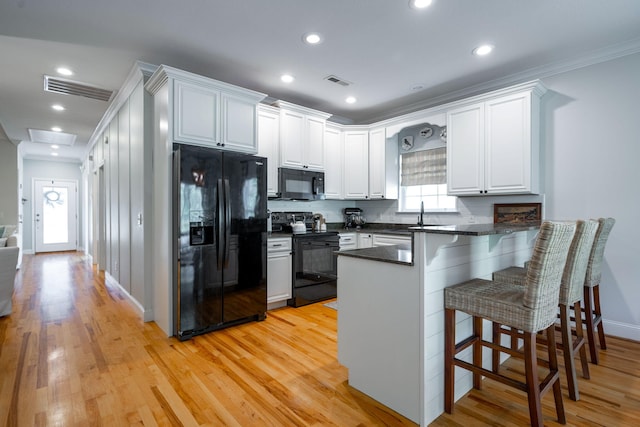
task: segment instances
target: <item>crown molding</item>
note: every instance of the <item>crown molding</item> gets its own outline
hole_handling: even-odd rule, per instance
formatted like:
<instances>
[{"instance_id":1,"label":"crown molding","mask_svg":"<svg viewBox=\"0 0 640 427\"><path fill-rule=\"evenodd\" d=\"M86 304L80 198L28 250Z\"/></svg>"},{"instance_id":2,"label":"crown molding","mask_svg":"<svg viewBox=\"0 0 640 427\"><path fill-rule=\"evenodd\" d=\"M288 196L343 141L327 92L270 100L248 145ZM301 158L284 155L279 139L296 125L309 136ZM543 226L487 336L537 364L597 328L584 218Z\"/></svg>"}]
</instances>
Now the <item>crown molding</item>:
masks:
<instances>
[{"instance_id":1,"label":"crown molding","mask_svg":"<svg viewBox=\"0 0 640 427\"><path fill-rule=\"evenodd\" d=\"M513 74L474 85L439 96L430 98L407 105L380 116L367 119L366 123L375 123L391 119L399 115L409 114L418 110L425 109L460 100L467 97L498 89L532 80L537 80L546 78L593 65L635 54L640 53L640 37L626 42L591 51L578 57L546 64Z\"/></svg>"}]
</instances>

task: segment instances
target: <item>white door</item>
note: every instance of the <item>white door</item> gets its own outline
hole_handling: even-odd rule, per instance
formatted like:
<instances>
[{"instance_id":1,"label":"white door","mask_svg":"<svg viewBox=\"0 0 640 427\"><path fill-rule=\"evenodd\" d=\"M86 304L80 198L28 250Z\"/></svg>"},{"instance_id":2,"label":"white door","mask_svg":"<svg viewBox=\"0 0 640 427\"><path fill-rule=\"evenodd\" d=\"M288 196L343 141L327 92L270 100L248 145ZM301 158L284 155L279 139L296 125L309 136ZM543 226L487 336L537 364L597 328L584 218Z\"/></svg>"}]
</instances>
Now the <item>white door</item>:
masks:
<instances>
[{"instance_id":1,"label":"white door","mask_svg":"<svg viewBox=\"0 0 640 427\"><path fill-rule=\"evenodd\" d=\"M77 190L77 181L49 180L35 179L34 186L35 213L34 217L35 237L35 252L46 252L76 250L77 246L77 210L76 206Z\"/></svg>"}]
</instances>

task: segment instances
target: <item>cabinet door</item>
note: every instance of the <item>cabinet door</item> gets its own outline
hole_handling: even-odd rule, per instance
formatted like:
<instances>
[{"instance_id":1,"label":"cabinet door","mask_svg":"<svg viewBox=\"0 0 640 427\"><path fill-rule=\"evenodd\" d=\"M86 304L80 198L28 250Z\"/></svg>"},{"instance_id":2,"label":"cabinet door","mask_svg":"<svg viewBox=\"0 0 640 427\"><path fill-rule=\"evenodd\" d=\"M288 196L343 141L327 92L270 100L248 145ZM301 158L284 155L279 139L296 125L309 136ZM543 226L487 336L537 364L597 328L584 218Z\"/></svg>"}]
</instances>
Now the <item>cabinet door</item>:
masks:
<instances>
[{"instance_id":1,"label":"cabinet door","mask_svg":"<svg viewBox=\"0 0 640 427\"><path fill-rule=\"evenodd\" d=\"M285 110L281 110L280 117L280 165L284 167L304 168L304 153L305 127L305 115L296 112Z\"/></svg>"},{"instance_id":2,"label":"cabinet door","mask_svg":"<svg viewBox=\"0 0 640 427\"><path fill-rule=\"evenodd\" d=\"M277 171L278 167L279 143L279 114L270 112L258 110L258 156L266 157L268 161L267 166L267 195L276 197L278 189L278 178Z\"/></svg>"},{"instance_id":3,"label":"cabinet door","mask_svg":"<svg viewBox=\"0 0 640 427\"><path fill-rule=\"evenodd\" d=\"M374 199L381 199L385 198L386 180L385 161L386 163L385 150L385 141L386 143L385 128L373 130L369 133L369 198Z\"/></svg>"},{"instance_id":4,"label":"cabinet door","mask_svg":"<svg viewBox=\"0 0 640 427\"><path fill-rule=\"evenodd\" d=\"M447 177L448 195L482 195L485 189L484 176L484 103L479 103L452 110L447 113Z\"/></svg>"},{"instance_id":5,"label":"cabinet door","mask_svg":"<svg viewBox=\"0 0 640 427\"><path fill-rule=\"evenodd\" d=\"M289 299L291 298L291 290L292 258L290 253L275 253L268 255L267 276L267 303L269 303Z\"/></svg>"},{"instance_id":6,"label":"cabinet door","mask_svg":"<svg viewBox=\"0 0 640 427\"><path fill-rule=\"evenodd\" d=\"M486 193L491 194L500 194L531 193L531 170L532 166L531 157L532 150L531 125L531 94L527 92L503 97L485 103L485 153L486 175Z\"/></svg>"},{"instance_id":7,"label":"cabinet door","mask_svg":"<svg viewBox=\"0 0 640 427\"><path fill-rule=\"evenodd\" d=\"M325 158L327 159L325 167L325 195L326 199L343 199L343 143L341 130L328 127L325 130Z\"/></svg>"},{"instance_id":8,"label":"cabinet door","mask_svg":"<svg viewBox=\"0 0 640 427\"><path fill-rule=\"evenodd\" d=\"M369 248L373 247L373 243L372 234L366 233L358 233L358 249L365 248Z\"/></svg>"},{"instance_id":9,"label":"cabinet door","mask_svg":"<svg viewBox=\"0 0 640 427\"><path fill-rule=\"evenodd\" d=\"M222 93L221 97L222 105L222 139L221 144L227 149L253 154L257 153L256 130L256 103L252 99L251 101L228 94Z\"/></svg>"},{"instance_id":10,"label":"cabinet door","mask_svg":"<svg viewBox=\"0 0 640 427\"><path fill-rule=\"evenodd\" d=\"M220 91L179 81L175 81L174 92L174 140L181 142L211 145L216 145L221 142L220 138L219 119Z\"/></svg>"},{"instance_id":11,"label":"cabinet door","mask_svg":"<svg viewBox=\"0 0 640 427\"><path fill-rule=\"evenodd\" d=\"M368 158L368 131L349 131L344 133L344 185L345 199L368 199L368 185L369 181L368 168L369 163Z\"/></svg>"},{"instance_id":12,"label":"cabinet door","mask_svg":"<svg viewBox=\"0 0 640 427\"><path fill-rule=\"evenodd\" d=\"M304 166L310 170L325 171L325 166L324 156L325 154L324 147L325 125L325 120L309 116L306 116L306 137L304 141Z\"/></svg>"},{"instance_id":13,"label":"cabinet door","mask_svg":"<svg viewBox=\"0 0 640 427\"><path fill-rule=\"evenodd\" d=\"M291 298L292 290L292 267L291 244L291 239L268 239L267 260L267 303L271 303L284 300Z\"/></svg>"}]
</instances>

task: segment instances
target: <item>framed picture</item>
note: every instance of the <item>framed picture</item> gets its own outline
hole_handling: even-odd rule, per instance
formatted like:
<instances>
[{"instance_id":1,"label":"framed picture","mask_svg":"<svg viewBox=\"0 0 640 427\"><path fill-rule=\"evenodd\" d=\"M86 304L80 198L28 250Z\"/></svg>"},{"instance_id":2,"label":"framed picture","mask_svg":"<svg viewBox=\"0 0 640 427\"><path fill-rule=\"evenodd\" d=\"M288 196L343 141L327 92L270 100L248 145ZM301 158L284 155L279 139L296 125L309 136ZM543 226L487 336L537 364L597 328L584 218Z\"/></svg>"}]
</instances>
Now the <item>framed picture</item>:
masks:
<instances>
[{"instance_id":1,"label":"framed picture","mask_svg":"<svg viewBox=\"0 0 640 427\"><path fill-rule=\"evenodd\" d=\"M517 204L494 204L494 223L521 223L539 221L541 220L541 203L519 203Z\"/></svg>"}]
</instances>

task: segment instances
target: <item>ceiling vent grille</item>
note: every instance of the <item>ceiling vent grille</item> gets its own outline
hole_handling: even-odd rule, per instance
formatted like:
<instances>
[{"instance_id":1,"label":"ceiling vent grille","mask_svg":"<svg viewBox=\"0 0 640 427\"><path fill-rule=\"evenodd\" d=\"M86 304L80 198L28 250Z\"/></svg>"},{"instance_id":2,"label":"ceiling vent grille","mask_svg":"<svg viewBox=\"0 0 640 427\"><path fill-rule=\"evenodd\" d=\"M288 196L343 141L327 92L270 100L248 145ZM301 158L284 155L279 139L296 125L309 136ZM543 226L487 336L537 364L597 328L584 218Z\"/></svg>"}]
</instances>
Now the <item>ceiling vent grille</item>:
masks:
<instances>
[{"instance_id":1,"label":"ceiling vent grille","mask_svg":"<svg viewBox=\"0 0 640 427\"><path fill-rule=\"evenodd\" d=\"M351 85L351 83L338 77L334 75L330 75L326 77L325 76L325 80L338 84L342 86L346 87Z\"/></svg>"},{"instance_id":2,"label":"ceiling vent grille","mask_svg":"<svg viewBox=\"0 0 640 427\"><path fill-rule=\"evenodd\" d=\"M80 96L88 98L107 102L110 101L114 93L114 91L104 89L78 82L45 75L44 78L44 90L50 92L62 94Z\"/></svg>"}]
</instances>

